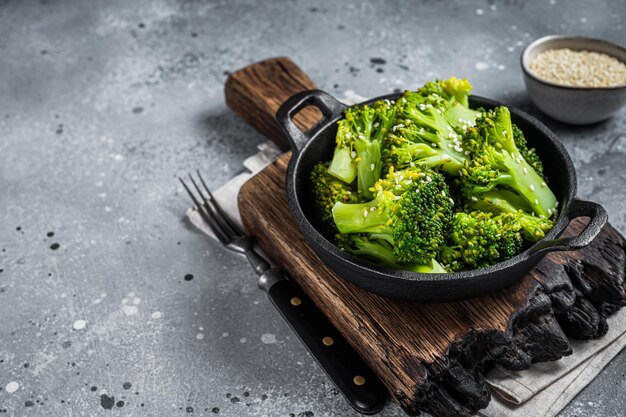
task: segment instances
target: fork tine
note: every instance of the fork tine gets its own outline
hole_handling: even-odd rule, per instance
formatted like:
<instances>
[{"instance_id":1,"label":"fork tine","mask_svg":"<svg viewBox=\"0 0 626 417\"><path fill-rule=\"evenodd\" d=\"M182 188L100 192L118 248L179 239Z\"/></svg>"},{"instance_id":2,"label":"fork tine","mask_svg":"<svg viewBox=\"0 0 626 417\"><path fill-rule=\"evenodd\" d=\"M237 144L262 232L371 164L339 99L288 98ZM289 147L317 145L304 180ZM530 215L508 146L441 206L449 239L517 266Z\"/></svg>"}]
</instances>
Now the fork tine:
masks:
<instances>
[{"instance_id":1,"label":"fork tine","mask_svg":"<svg viewBox=\"0 0 626 417\"><path fill-rule=\"evenodd\" d=\"M214 204L210 204L191 175L189 173L189 177L193 185L197 191L201 198L204 203L203 208L207 214L211 216L213 220L217 222L222 230L229 238L229 240L232 240L239 236L236 230L233 230L225 220L226 216L220 215L216 212L214 208Z\"/></svg>"},{"instance_id":2,"label":"fork tine","mask_svg":"<svg viewBox=\"0 0 626 417\"><path fill-rule=\"evenodd\" d=\"M210 216L208 215L206 211L196 198L192 191L189 188L183 180L179 176L179 180L191 198L195 205L197 210L203 219L209 226L218 238L223 244L228 244L231 240L222 229L220 225Z\"/></svg>"},{"instance_id":3,"label":"fork tine","mask_svg":"<svg viewBox=\"0 0 626 417\"><path fill-rule=\"evenodd\" d=\"M243 235L243 232L237 224L231 220L229 216L224 213L221 207L217 202L204 180L199 171L200 170L196 170L197 175L200 181L208 195L211 202L218 213L226 222L235 233L239 235Z\"/></svg>"}]
</instances>

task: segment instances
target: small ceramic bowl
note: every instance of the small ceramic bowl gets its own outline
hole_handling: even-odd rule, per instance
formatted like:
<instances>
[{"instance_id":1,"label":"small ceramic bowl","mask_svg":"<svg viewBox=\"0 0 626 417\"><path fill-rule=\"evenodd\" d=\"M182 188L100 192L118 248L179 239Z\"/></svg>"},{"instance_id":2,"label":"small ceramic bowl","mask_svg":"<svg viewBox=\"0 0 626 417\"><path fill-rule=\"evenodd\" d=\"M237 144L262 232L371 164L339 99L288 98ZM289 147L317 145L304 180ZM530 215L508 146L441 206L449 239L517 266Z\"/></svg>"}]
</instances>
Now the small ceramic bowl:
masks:
<instances>
[{"instance_id":1,"label":"small ceramic bowl","mask_svg":"<svg viewBox=\"0 0 626 417\"><path fill-rule=\"evenodd\" d=\"M536 40L524 49L521 56L521 65L527 90L531 99L540 110L557 120L570 124L583 125L599 122L613 116L626 102L626 85L611 87L577 87L561 85L539 78L529 69L529 65L537 55L545 50L567 48L574 50L585 50L607 54L626 64L626 49L610 42L604 40L581 37L572 37L556 35L549 35Z\"/></svg>"}]
</instances>

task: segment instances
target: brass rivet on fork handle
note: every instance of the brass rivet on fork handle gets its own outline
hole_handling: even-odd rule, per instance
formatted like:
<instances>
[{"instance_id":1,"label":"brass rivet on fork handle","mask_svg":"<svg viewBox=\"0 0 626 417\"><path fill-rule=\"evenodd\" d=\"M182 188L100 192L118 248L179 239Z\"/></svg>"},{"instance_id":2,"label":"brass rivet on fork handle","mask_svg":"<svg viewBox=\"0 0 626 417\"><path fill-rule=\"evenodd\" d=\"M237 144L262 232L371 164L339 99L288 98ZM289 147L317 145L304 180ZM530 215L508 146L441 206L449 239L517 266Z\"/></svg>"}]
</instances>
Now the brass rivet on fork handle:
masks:
<instances>
[{"instance_id":1,"label":"brass rivet on fork handle","mask_svg":"<svg viewBox=\"0 0 626 417\"><path fill-rule=\"evenodd\" d=\"M353 379L353 383L358 386L360 386L364 385L366 381L364 377L360 375L356 375Z\"/></svg>"}]
</instances>

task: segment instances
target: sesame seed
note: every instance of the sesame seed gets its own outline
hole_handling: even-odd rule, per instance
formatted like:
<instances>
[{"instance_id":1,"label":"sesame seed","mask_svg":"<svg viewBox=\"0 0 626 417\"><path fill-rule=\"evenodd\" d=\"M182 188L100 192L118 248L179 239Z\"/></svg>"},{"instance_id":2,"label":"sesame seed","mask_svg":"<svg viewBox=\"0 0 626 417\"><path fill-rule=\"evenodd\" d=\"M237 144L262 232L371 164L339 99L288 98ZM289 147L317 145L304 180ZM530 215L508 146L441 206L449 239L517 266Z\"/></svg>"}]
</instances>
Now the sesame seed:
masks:
<instances>
[{"instance_id":1,"label":"sesame seed","mask_svg":"<svg viewBox=\"0 0 626 417\"><path fill-rule=\"evenodd\" d=\"M534 191L535 188L533 184L530 184L530 190L533 191Z\"/></svg>"},{"instance_id":2,"label":"sesame seed","mask_svg":"<svg viewBox=\"0 0 626 417\"><path fill-rule=\"evenodd\" d=\"M474 196L471 196L471 200L475 202L479 201L478 200L478 198Z\"/></svg>"},{"instance_id":3,"label":"sesame seed","mask_svg":"<svg viewBox=\"0 0 626 417\"><path fill-rule=\"evenodd\" d=\"M370 166L371 171L374 171L375 169L375 165L373 162Z\"/></svg>"},{"instance_id":4,"label":"sesame seed","mask_svg":"<svg viewBox=\"0 0 626 417\"><path fill-rule=\"evenodd\" d=\"M523 170L524 174L528 174L528 171L526 167L523 167Z\"/></svg>"},{"instance_id":5,"label":"sesame seed","mask_svg":"<svg viewBox=\"0 0 626 417\"><path fill-rule=\"evenodd\" d=\"M351 155L350 153L352 159L356 158L357 155L355 151L351 151Z\"/></svg>"},{"instance_id":6,"label":"sesame seed","mask_svg":"<svg viewBox=\"0 0 626 417\"><path fill-rule=\"evenodd\" d=\"M535 205L538 205L539 204L538 199L535 199L534 201Z\"/></svg>"},{"instance_id":7,"label":"sesame seed","mask_svg":"<svg viewBox=\"0 0 626 417\"><path fill-rule=\"evenodd\" d=\"M544 182L541 183L542 187L546 187L548 185Z\"/></svg>"},{"instance_id":8,"label":"sesame seed","mask_svg":"<svg viewBox=\"0 0 626 417\"><path fill-rule=\"evenodd\" d=\"M363 215L364 217L368 217L367 216L369 212L368 213L367 207L365 210L364 208Z\"/></svg>"},{"instance_id":9,"label":"sesame seed","mask_svg":"<svg viewBox=\"0 0 626 417\"><path fill-rule=\"evenodd\" d=\"M547 50L538 54L529 66L530 70L539 77L557 84L582 87L608 87L626 84L626 64L607 54L582 50L577 51L565 48Z\"/></svg>"}]
</instances>

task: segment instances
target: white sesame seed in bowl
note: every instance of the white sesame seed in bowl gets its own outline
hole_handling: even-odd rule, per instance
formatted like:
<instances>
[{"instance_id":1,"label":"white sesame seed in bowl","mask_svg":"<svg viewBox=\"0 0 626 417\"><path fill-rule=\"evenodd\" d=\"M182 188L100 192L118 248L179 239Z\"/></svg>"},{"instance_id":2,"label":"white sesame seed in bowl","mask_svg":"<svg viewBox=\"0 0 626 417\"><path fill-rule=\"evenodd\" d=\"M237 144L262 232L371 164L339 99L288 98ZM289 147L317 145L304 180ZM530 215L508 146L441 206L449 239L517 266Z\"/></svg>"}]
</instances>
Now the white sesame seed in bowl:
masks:
<instances>
[{"instance_id":1,"label":"white sesame seed in bowl","mask_svg":"<svg viewBox=\"0 0 626 417\"><path fill-rule=\"evenodd\" d=\"M589 38L552 35L537 39L525 48L521 56L521 64L527 90L531 99L540 110L557 120L567 123L581 125L599 122L613 116L626 102L626 49L620 46L604 40Z\"/></svg>"}]
</instances>

